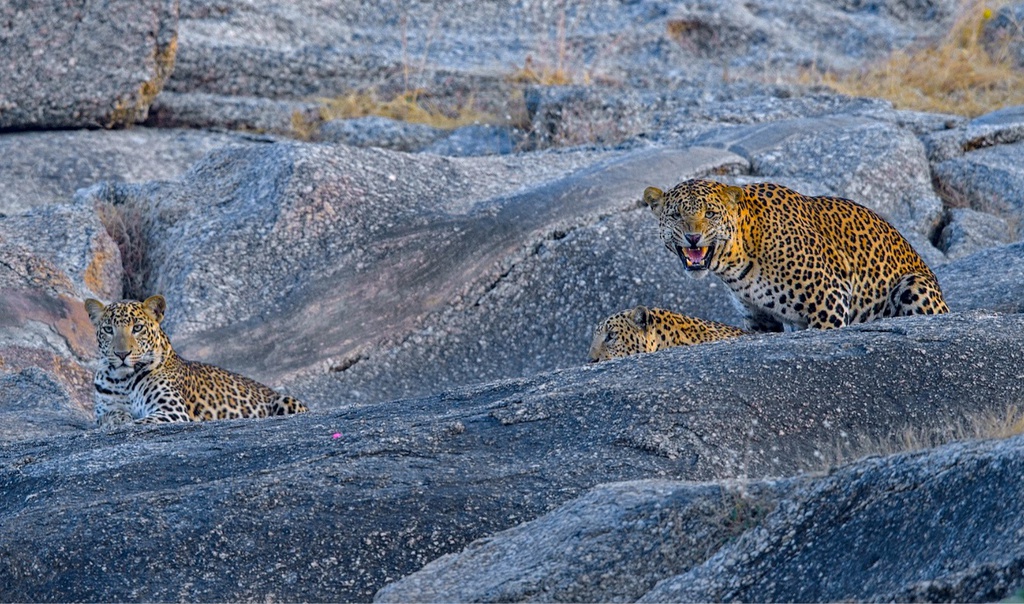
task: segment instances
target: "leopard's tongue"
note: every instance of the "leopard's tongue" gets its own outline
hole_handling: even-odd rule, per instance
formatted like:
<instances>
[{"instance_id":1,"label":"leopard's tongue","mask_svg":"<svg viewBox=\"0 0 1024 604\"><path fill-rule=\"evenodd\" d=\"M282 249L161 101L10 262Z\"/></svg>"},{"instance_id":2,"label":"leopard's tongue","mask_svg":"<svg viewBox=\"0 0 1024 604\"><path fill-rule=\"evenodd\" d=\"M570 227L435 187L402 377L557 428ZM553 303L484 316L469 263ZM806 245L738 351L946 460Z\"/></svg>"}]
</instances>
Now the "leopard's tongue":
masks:
<instances>
[{"instance_id":1,"label":"leopard's tongue","mask_svg":"<svg viewBox=\"0 0 1024 604\"><path fill-rule=\"evenodd\" d=\"M683 252L686 258L688 264L701 264L707 255L708 247L700 247L698 248L684 248Z\"/></svg>"}]
</instances>

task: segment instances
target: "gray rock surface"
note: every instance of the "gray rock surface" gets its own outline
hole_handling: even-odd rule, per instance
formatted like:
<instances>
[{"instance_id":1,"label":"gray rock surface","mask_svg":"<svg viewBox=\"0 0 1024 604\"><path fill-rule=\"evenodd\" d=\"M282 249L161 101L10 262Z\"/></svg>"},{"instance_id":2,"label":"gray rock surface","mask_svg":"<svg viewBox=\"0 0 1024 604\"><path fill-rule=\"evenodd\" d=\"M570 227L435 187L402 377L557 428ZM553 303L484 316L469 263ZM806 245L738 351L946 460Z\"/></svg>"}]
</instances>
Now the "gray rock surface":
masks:
<instances>
[{"instance_id":1,"label":"gray rock surface","mask_svg":"<svg viewBox=\"0 0 1024 604\"><path fill-rule=\"evenodd\" d=\"M388 2L368 6L319 1L277 7L270 12L255 4L225 5L208 0L183 2L181 14L181 52L168 88L174 91L298 99L314 95L329 96L369 87L445 89L458 81L486 105L490 94L507 101L509 87L501 83L531 57L538 68L564 68L576 82L606 80L647 87L688 77L705 83L722 79L723 67L748 73L812 63L829 68L845 68L946 29L957 7L952 0L908 4L901 1L835 4L816 0L793 2L765 0L734 6L708 2L669 5L650 1L623 3L611 0L564 4L459 1L445 4Z\"/></svg>"},{"instance_id":2,"label":"gray rock surface","mask_svg":"<svg viewBox=\"0 0 1024 604\"><path fill-rule=\"evenodd\" d=\"M542 515L602 482L644 478L699 480L783 475L822 468L821 454L856 434L882 439L910 424L930 431L970 414L999 411L1024 394L1023 316L976 313L882 321L835 331L769 335L667 351L391 403L260 421L224 421L55 436L0 448L0 488L6 500L0 514L0 579L10 600L28 600L44 592L55 600L227 600L252 599L365 600L385 584L477 539Z\"/></svg>"},{"instance_id":3,"label":"gray rock surface","mask_svg":"<svg viewBox=\"0 0 1024 604\"><path fill-rule=\"evenodd\" d=\"M73 3L54 0L45 2L6 2L0 6L0 19L5 28L0 47L0 129L108 127L129 125L144 120L151 102L160 91L173 68L177 46L178 0L131 0L89 1Z\"/></svg>"},{"instance_id":4,"label":"gray rock surface","mask_svg":"<svg viewBox=\"0 0 1024 604\"><path fill-rule=\"evenodd\" d=\"M15 374L6 384L4 392L12 397L4 422L3 439L18 440L44 432L53 433L68 429L69 423L56 417L60 409L72 416L91 413L92 405L91 371L85 367L94 355L95 337L91 324L80 301L83 294L72 278L52 260L48 260L24 246L7 242L0 236L0 375ZM26 371L45 371L48 377L16 375ZM60 383L64 391L56 392L49 382ZM23 386L27 389L25 395L12 396ZM79 243L89 238L79 235ZM49 383L39 386L40 379ZM67 231L74 235L74 226Z\"/></svg>"},{"instance_id":5,"label":"gray rock surface","mask_svg":"<svg viewBox=\"0 0 1024 604\"><path fill-rule=\"evenodd\" d=\"M724 547L702 566L662 582L639 600L645 602L728 601L994 601L1006 598L1024 587L1024 484L1017 479L1024 468L1024 436L1011 439L956 444L925 452L866 460L843 468L788 495L760 526Z\"/></svg>"},{"instance_id":6,"label":"gray rock surface","mask_svg":"<svg viewBox=\"0 0 1024 604\"><path fill-rule=\"evenodd\" d=\"M410 123L380 116L369 116L360 118L329 120L320 125L315 137L316 141L340 143L361 147L376 147L401 151L419 151L445 137L445 131L423 124Z\"/></svg>"},{"instance_id":7,"label":"gray rock surface","mask_svg":"<svg viewBox=\"0 0 1024 604\"><path fill-rule=\"evenodd\" d=\"M975 150L1002 144L1011 144L1024 140L1024 106L1009 106L973 119L955 128L926 133L923 138L929 160L934 163L956 158Z\"/></svg>"},{"instance_id":8,"label":"gray rock surface","mask_svg":"<svg viewBox=\"0 0 1024 604\"><path fill-rule=\"evenodd\" d=\"M17 214L39 205L71 202L76 190L103 181L142 182L152 180L168 180L178 177L209 151L221 147L257 144L254 140L243 135L171 129L134 128L114 131L81 130L8 133L0 137L0 178L5 184L0 190L0 214Z\"/></svg>"},{"instance_id":9,"label":"gray rock surface","mask_svg":"<svg viewBox=\"0 0 1024 604\"><path fill-rule=\"evenodd\" d=\"M761 521L796 480L772 481L725 481L701 484L661 480L645 480L602 485L542 517L473 543L460 553L443 556L414 573L381 589L375 596L375 602L619 602L634 601L650 590L658 580L680 574L704 562L707 556Z\"/></svg>"},{"instance_id":10,"label":"gray rock surface","mask_svg":"<svg viewBox=\"0 0 1024 604\"><path fill-rule=\"evenodd\" d=\"M942 203L932 190L930 168L922 143L913 133L893 125L862 117L838 115L827 117L776 121L767 124L718 129L697 139L696 144L725 148L744 157L750 162L752 172L762 178L797 178L822 183L835 195L854 200L878 212L903 231L928 236L940 224Z\"/></svg>"},{"instance_id":11,"label":"gray rock surface","mask_svg":"<svg viewBox=\"0 0 1024 604\"><path fill-rule=\"evenodd\" d=\"M1017 243L984 250L962 259L936 268L935 272L950 308L955 311L982 309L1008 313L1024 313L1024 244Z\"/></svg>"},{"instance_id":12,"label":"gray rock surface","mask_svg":"<svg viewBox=\"0 0 1024 604\"><path fill-rule=\"evenodd\" d=\"M70 281L70 294L111 299L120 298L122 291L122 264L119 249L102 222L93 205L88 203L42 205L23 214L3 217L0 221L0 249L19 257L29 253L34 261L49 263ZM17 262L5 265L10 270ZM27 275L27 281L33 280Z\"/></svg>"},{"instance_id":13,"label":"gray rock surface","mask_svg":"<svg viewBox=\"0 0 1024 604\"><path fill-rule=\"evenodd\" d=\"M456 157L478 156L485 155L503 155L515 152L517 148L524 144L522 134L517 131L504 127L482 124L461 127L454 130L448 135L423 149L423 152Z\"/></svg>"},{"instance_id":14,"label":"gray rock surface","mask_svg":"<svg viewBox=\"0 0 1024 604\"><path fill-rule=\"evenodd\" d=\"M1019 240L1024 233L1021 228L1021 221L1024 217L1024 167L1024 141L1015 143L986 147L967 153L962 157L947 160L934 165L933 172L938 190L956 205L995 215L1004 219L1012 226L1015 240Z\"/></svg>"},{"instance_id":15,"label":"gray rock surface","mask_svg":"<svg viewBox=\"0 0 1024 604\"><path fill-rule=\"evenodd\" d=\"M197 93L183 93L164 92L153 102L146 125L162 128L191 128L235 130L247 132L276 134L302 139L305 134L303 129L319 118L319 104L311 101L294 101Z\"/></svg>"},{"instance_id":16,"label":"gray rock surface","mask_svg":"<svg viewBox=\"0 0 1024 604\"><path fill-rule=\"evenodd\" d=\"M0 442L7 443L13 441L35 438L46 439L56 432L76 432L91 426L93 420L91 412L70 397L66 385L55 379L52 374L32 365L13 373L8 367L0 365ZM7 352L0 348L0 353Z\"/></svg>"},{"instance_id":17,"label":"gray rock surface","mask_svg":"<svg viewBox=\"0 0 1024 604\"><path fill-rule=\"evenodd\" d=\"M606 484L538 519L475 542L459 553L445 556L376 593L375 602L609 601L680 602L737 601L991 601L1005 598L1024 586L1020 481L1014 478L1024 467L1024 436L1008 440L959 443L924 452L865 459L831 472L828 476L778 481L722 481L706 484L654 481Z\"/></svg>"},{"instance_id":18,"label":"gray rock surface","mask_svg":"<svg viewBox=\"0 0 1024 604\"><path fill-rule=\"evenodd\" d=\"M983 249L1016 241L1015 229L1011 229L1008 223L999 217L965 208L955 208L946 212L945 225L940 232L936 245L950 259L962 258Z\"/></svg>"}]
</instances>

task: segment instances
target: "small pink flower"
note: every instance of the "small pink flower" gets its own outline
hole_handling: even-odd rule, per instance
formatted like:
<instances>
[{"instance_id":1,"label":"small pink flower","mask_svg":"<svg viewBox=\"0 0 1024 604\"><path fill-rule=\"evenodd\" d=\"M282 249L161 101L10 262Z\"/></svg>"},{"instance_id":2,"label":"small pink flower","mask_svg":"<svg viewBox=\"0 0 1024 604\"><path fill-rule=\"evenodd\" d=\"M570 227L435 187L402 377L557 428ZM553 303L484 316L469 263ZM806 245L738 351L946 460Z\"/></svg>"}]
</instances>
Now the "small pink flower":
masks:
<instances>
[{"instance_id":1,"label":"small pink flower","mask_svg":"<svg viewBox=\"0 0 1024 604\"><path fill-rule=\"evenodd\" d=\"M337 439L341 437L341 433L334 433L332 436L333 439Z\"/></svg>"}]
</instances>

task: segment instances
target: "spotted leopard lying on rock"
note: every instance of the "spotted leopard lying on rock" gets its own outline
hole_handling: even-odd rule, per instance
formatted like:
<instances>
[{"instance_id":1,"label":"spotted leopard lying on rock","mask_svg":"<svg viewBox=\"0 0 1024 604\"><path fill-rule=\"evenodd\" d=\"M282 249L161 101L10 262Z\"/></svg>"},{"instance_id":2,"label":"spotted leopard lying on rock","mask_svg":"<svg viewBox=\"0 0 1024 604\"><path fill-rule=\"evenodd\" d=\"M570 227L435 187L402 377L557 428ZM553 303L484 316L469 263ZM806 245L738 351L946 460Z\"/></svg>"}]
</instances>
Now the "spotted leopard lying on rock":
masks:
<instances>
[{"instance_id":1,"label":"spotted leopard lying on rock","mask_svg":"<svg viewBox=\"0 0 1024 604\"><path fill-rule=\"evenodd\" d=\"M833 328L887 317L949 312L936 277L902 235L875 212L847 199L831 197L808 197L780 185L765 183L737 187L706 180L688 180L665 192L651 186L644 191L644 200L659 219L660 234L666 247L680 258L690 276L702 276L712 271L730 287L750 314L750 327L760 330L780 331L786 324L797 328Z\"/></svg>"},{"instance_id":2,"label":"spotted leopard lying on rock","mask_svg":"<svg viewBox=\"0 0 1024 604\"><path fill-rule=\"evenodd\" d=\"M638 306L610 316L600 323L595 330L589 354L589 362L597 362L642 353L658 351L666 348L704 343L746 335L751 332L721 323L683 315L664 309Z\"/></svg>"},{"instance_id":3,"label":"spotted leopard lying on rock","mask_svg":"<svg viewBox=\"0 0 1024 604\"><path fill-rule=\"evenodd\" d=\"M105 305L94 299L85 300L85 306L96 329L102 365L95 375L95 412L98 424L103 426L134 421L138 423L172 422L283 415L304 412L308 409L296 399L279 394L268 387L248 378L211 365L185 360L176 354L160 324L166 308L165 297L157 295L140 302L128 300Z\"/></svg>"}]
</instances>

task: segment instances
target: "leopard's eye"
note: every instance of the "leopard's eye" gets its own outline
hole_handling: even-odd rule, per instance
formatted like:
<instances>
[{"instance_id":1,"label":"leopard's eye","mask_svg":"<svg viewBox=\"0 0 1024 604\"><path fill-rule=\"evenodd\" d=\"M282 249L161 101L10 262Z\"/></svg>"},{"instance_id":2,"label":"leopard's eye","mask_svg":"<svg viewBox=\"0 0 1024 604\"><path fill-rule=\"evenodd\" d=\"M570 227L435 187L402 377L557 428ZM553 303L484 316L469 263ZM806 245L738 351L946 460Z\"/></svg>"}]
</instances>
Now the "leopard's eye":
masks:
<instances>
[{"instance_id":1,"label":"leopard's eye","mask_svg":"<svg viewBox=\"0 0 1024 604\"><path fill-rule=\"evenodd\" d=\"M708 219L712 219L718 216L718 212L713 211L711 210L707 210L705 214L705 218Z\"/></svg>"},{"instance_id":2,"label":"leopard's eye","mask_svg":"<svg viewBox=\"0 0 1024 604\"><path fill-rule=\"evenodd\" d=\"M107 325L102 327L103 334L104 333L109 335L113 333L113 329L112 326Z\"/></svg>"},{"instance_id":3,"label":"leopard's eye","mask_svg":"<svg viewBox=\"0 0 1024 604\"><path fill-rule=\"evenodd\" d=\"M607 332L604 339L606 343L610 343L615 341L617 338L617 336L615 332Z\"/></svg>"},{"instance_id":4,"label":"leopard's eye","mask_svg":"<svg viewBox=\"0 0 1024 604\"><path fill-rule=\"evenodd\" d=\"M134 333L141 333L144 329L144 325L140 323L135 323L132 329L133 334Z\"/></svg>"}]
</instances>

